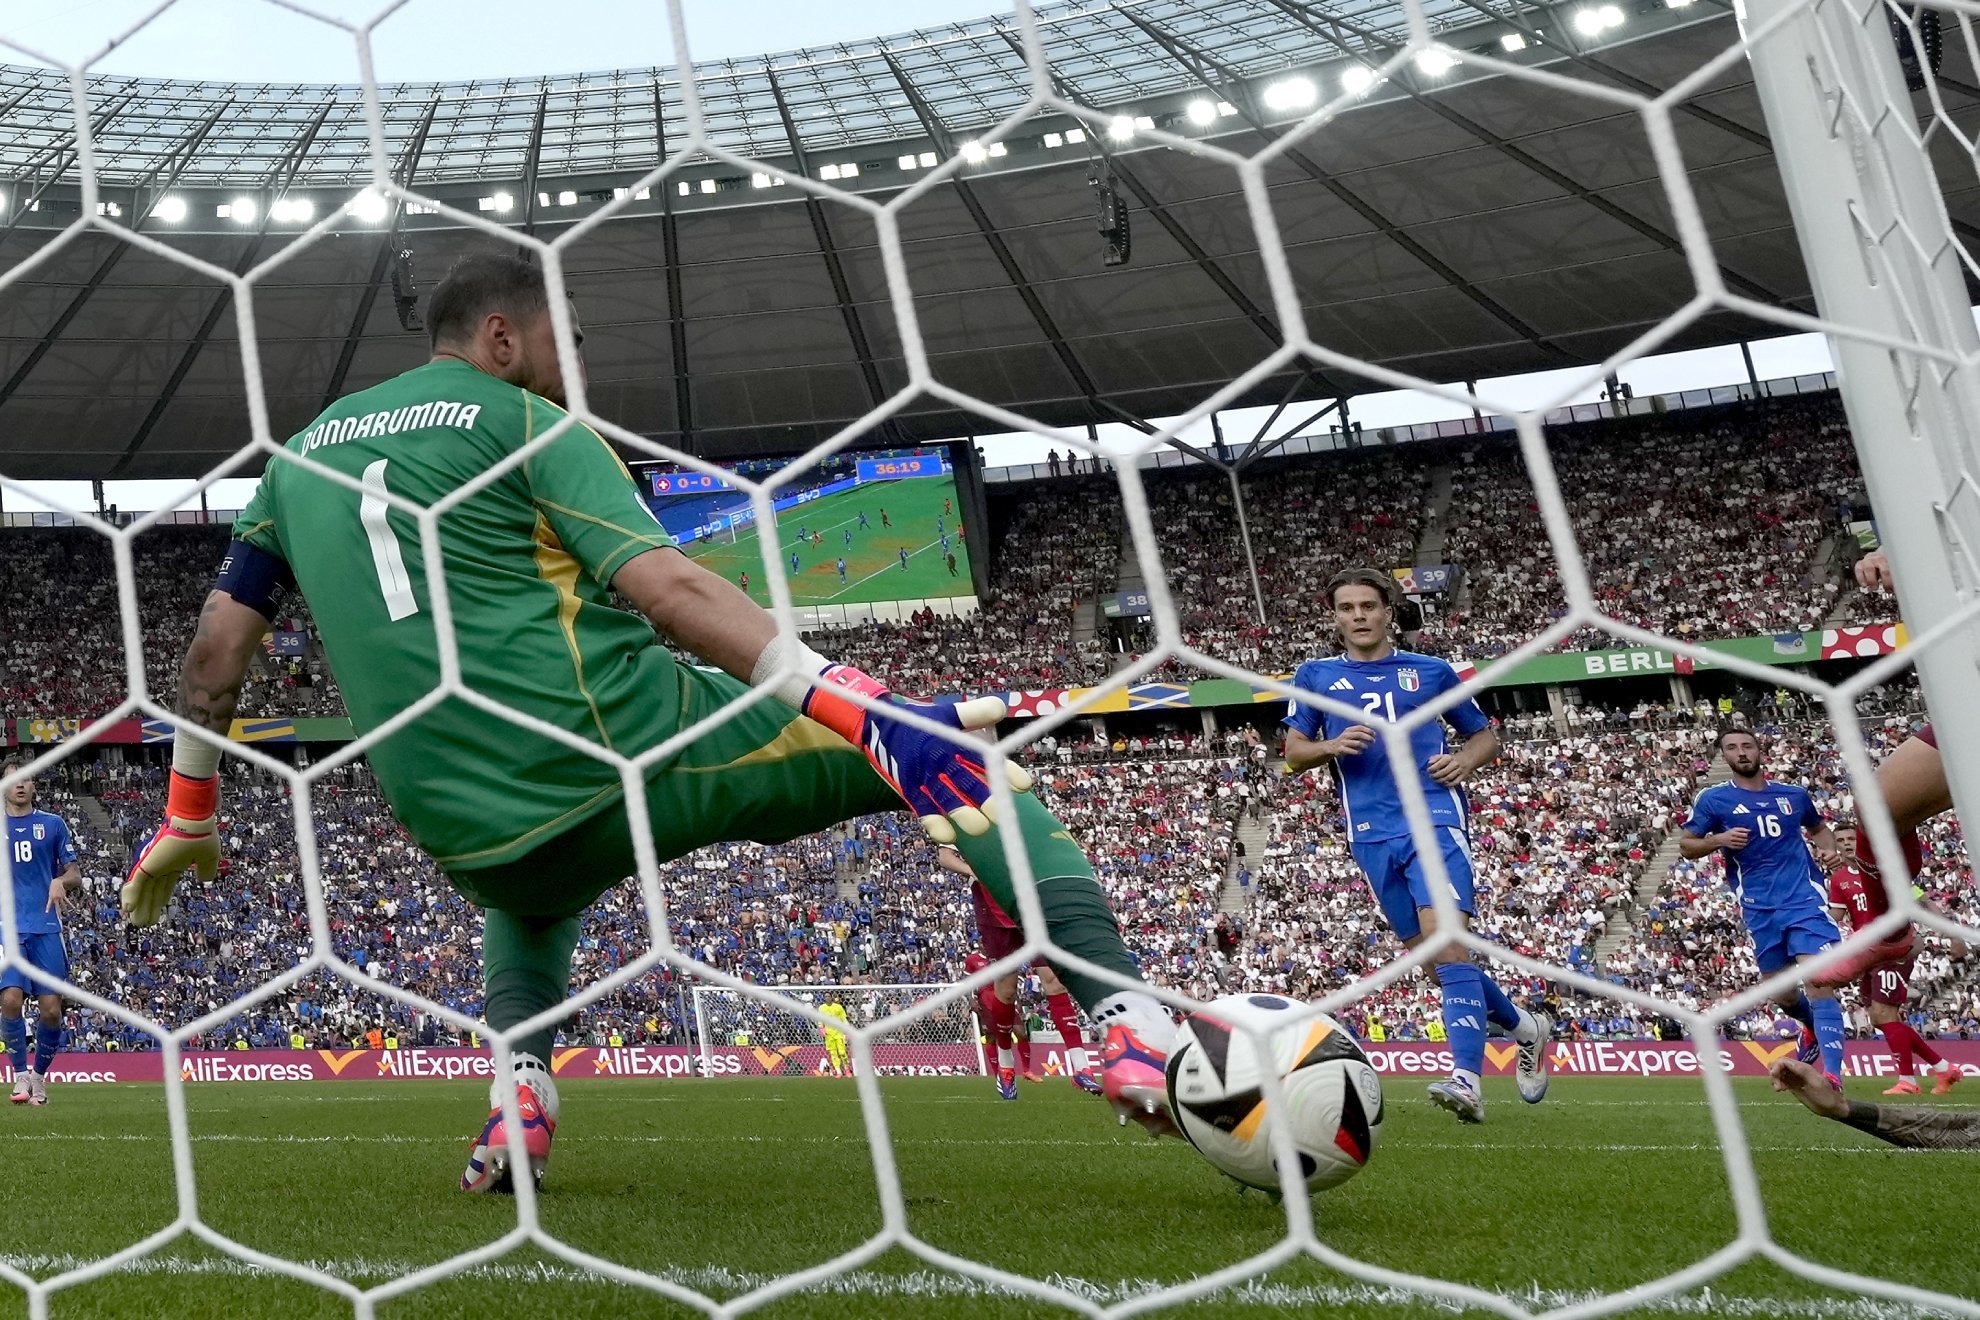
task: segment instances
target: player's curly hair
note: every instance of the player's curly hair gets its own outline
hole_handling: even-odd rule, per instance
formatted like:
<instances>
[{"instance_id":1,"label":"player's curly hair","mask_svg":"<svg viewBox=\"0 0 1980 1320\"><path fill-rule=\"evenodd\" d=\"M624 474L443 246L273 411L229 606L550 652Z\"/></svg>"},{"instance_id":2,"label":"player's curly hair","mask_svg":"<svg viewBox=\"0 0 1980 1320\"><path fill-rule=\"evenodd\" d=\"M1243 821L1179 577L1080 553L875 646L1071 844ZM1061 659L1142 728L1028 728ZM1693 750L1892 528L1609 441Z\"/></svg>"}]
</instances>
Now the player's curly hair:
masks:
<instances>
[{"instance_id":1,"label":"player's curly hair","mask_svg":"<svg viewBox=\"0 0 1980 1320\"><path fill-rule=\"evenodd\" d=\"M1393 610L1397 606L1398 592L1395 578L1389 573L1371 567L1350 567L1337 572L1329 581L1326 588L1326 598L1330 608L1334 603L1337 592L1340 588L1351 585L1363 585L1375 588L1381 596L1385 605Z\"/></svg>"},{"instance_id":2,"label":"player's curly hair","mask_svg":"<svg viewBox=\"0 0 1980 1320\"><path fill-rule=\"evenodd\" d=\"M488 314L499 311L518 320L529 320L548 309L548 295L541 267L513 252L482 251L458 258L432 293L426 313L431 344L455 343L472 336L476 327Z\"/></svg>"}]
</instances>

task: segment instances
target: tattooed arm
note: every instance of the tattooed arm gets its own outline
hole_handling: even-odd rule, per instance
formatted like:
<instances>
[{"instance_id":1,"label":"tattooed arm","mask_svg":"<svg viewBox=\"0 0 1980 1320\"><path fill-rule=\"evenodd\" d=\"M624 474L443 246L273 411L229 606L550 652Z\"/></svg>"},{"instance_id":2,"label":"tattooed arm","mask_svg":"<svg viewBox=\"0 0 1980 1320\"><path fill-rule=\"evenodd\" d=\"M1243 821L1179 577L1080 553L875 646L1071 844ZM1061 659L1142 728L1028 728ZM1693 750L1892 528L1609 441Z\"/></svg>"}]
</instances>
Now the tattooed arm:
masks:
<instances>
[{"instance_id":1,"label":"tattooed arm","mask_svg":"<svg viewBox=\"0 0 1980 1320\"><path fill-rule=\"evenodd\" d=\"M231 728L240 692L253 652L269 626L266 617L220 590L211 591L202 610L197 630L182 664L178 708L180 713L201 727L224 737Z\"/></svg>"},{"instance_id":2,"label":"tattooed arm","mask_svg":"<svg viewBox=\"0 0 1980 1320\"><path fill-rule=\"evenodd\" d=\"M176 735L164 822L138 851L120 895L126 920L136 926L148 926L162 918L178 879L190 868L206 882L216 878L218 857L219 746L182 731ZM223 739L229 734L249 661L267 626L267 615L218 588L206 599L195 635L182 664L178 713L200 728Z\"/></svg>"},{"instance_id":3,"label":"tattooed arm","mask_svg":"<svg viewBox=\"0 0 1980 1320\"><path fill-rule=\"evenodd\" d=\"M1794 1060L1780 1060L1769 1071L1775 1089L1792 1093L1812 1112L1831 1118L1898 1147L1952 1150L1980 1150L1980 1111L1922 1106L1883 1105L1849 1100L1812 1067Z\"/></svg>"}]
</instances>

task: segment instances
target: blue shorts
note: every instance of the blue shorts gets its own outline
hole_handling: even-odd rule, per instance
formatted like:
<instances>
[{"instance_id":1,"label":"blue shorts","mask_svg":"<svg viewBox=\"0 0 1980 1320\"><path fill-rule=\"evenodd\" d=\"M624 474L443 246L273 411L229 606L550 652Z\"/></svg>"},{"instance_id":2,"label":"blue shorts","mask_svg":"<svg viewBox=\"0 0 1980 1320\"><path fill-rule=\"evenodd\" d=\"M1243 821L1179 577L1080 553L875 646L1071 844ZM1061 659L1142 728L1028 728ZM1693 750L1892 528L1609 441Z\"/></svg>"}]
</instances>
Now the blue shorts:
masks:
<instances>
[{"instance_id":1,"label":"blue shorts","mask_svg":"<svg viewBox=\"0 0 1980 1320\"><path fill-rule=\"evenodd\" d=\"M1833 919L1822 909L1810 907L1788 910L1746 909L1741 914L1754 941L1759 969L1764 976L1770 976L1791 966L1801 957L1818 954L1841 942L1842 936Z\"/></svg>"},{"instance_id":2,"label":"blue shorts","mask_svg":"<svg viewBox=\"0 0 1980 1320\"><path fill-rule=\"evenodd\" d=\"M1388 924L1399 939L1410 941L1422 933L1417 909L1433 907L1432 878L1410 835L1351 844L1350 852L1364 873ZM1469 842L1463 831L1453 826L1434 826L1443 843L1442 854L1457 908L1469 916L1474 908L1474 874L1469 853Z\"/></svg>"},{"instance_id":3,"label":"blue shorts","mask_svg":"<svg viewBox=\"0 0 1980 1320\"><path fill-rule=\"evenodd\" d=\"M63 939L60 931L24 933L21 937L22 953L29 966L54 978L66 981L69 977L69 964ZM8 966L0 975L0 990L11 988L19 989L29 996L61 993L55 987L32 978L16 966Z\"/></svg>"}]
</instances>

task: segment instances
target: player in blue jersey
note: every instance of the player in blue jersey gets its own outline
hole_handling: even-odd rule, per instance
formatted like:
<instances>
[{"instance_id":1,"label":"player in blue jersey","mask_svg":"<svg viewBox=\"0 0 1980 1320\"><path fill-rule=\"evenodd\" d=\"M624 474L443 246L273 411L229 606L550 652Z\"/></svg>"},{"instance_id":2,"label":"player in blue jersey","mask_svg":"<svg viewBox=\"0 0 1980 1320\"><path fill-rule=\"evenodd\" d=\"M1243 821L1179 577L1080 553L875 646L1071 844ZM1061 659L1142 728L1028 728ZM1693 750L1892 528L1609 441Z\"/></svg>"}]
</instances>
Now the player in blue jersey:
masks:
<instances>
[{"instance_id":1,"label":"player in blue jersey","mask_svg":"<svg viewBox=\"0 0 1980 1320\"><path fill-rule=\"evenodd\" d=\"M1397 650L1392 643L1397 593L1393 576L1373 569L1355 568L1336 574L1326 589L1344 649L1340 656L1305 662L1295 673L1292 686L1362 710L1367 718L1355 721L1294 700L1286 719L1286 764L1292 773L1328 764L1338 791L1351 850L1393 932L1408 948L1416 948L1439 929L1431 895L1432 877L1413 841L1387 748L1371 725L1402 718L1462 682L1448 663L1433 657ZM1452 1078L1430 1085L1431 1100L1467 1123L1484 1121L1481 1079L1488 1022L1508 1032L1519 1046L1518 1091L1531 1104L1543 1098L1549 1085L1544 1047L1553 1025L1544 1015L1519 1008L1462 946L1451 945L1435 955L1444 1023L1454 1063ZM1463 741L1450 749L1442 723L1422 724L1411 732L1412 764L1398 769L1419 777L1457 910L1468 918L1475 903L1464 780L1497 756L1499 740L1475 701L1466 700L1444 714Z\"/></svg>"},{"instance_id":2,"label":"player in blue jersey","mask_svg":"<svg viewBox=\"0 0 1980 1320\"><path fill-rule=\"evenodd\" d=\"M29 967L55 980L68 980L68 962L60 928L60 911L80 883L76 850L66 823L60 817L34 809L34 780L24 776L5 790L9 861L21 952ZM41 1106L47 1103L45 1076L62 1043L63 1002L54 988L11 965L0 973L0 1028L14 1071L13 1103ZM37 995L39 1012L32 1071L28 1067L24 1001L27 994ZM14 759L0 766L0 774L11 776L21 770L23 763Z\"/></svg>"},{"instance_id":3,"label":"player in blue jersey","mask_svg":"<svg viewBox=\"0 0 1980 1320\"><path fill-rule=\"evenodd\" d=\"M1740 901L1742 919L1754 940L1760 973L1769 977L1829 949L1843 938L1829 911L1827 882L1817 859L1827 866L1836 862L1836 839L1803 787L1771 782L1764 773L1762 745L1752 730L1728 727L1718 735L1718 746L1732 777L1699 793L1678 840L1683 857L1695 860L1715 851L1722 854L1728 882ZM1814 984L1785 992L1776 1000L1801 1026L1800 1061L1820 1065L1839 1087L1844 1055L1845 1020L1833 988Z\"/></svg>"}]
</instances>

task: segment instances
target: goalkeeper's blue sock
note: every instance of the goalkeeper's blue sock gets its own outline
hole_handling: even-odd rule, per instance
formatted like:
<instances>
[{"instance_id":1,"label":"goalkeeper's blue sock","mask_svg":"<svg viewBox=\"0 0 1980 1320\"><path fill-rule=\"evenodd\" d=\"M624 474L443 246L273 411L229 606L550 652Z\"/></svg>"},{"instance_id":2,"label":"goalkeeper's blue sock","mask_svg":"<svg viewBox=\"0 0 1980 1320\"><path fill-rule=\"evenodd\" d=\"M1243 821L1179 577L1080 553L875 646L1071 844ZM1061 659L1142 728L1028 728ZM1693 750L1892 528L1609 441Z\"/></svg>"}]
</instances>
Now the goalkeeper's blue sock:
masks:
<instances>
[{"instance_id":1,"label":"goalkeeper's blue sock","mask_svg":"<svg viewBox=\"0 0 1980 1320\"><path fill-rule=\"evenodd\" d=\"M27 1045L25 1019L20 1016L0 1017L0 1035L4 1035L6 1047L14 1072L18 1074L27 1071Z\"/></svg>"},{"instance_id":2,"label":"goalkeeper's blue sock","mask_svg":"<svg viewBox=\"0 0 1980 1320\"><path fill-rule=\"evenodd\" d=\"M59 1024L52 1027L37 1022L35 1037L35 1060L34 1071L45 1076L64 1041L64 1028Z\"/></svg>"},{"instance_id":3,"label":"goalkeeper's blue sock","mask_svg":"<svg viewBox=\"0 0 1980 1320\"><path fill-rule=\"evenodd\" d=\"M1435 969L1442 988L1442 1015L1454 1063L1454 1071L1476 1080L1483 1071L1486 1032L1486 1005L1483 972L1471 963L1439 963Z\"/></svg>"},{"instance_id":4,"label":"goalkeeper's blue sock","mask_svg":"<svg viewBox=\"0 0 1980 1320\"><path fill-rule=\"evenodd\" d=\"M1822 1055L1824 1071L1837 1078L1841 1077L1844 1064L1846 1029L1841 1003L1832 997L1812 1001L1813 1026Z\"/></svg>"},{"instance_id":5,"label":"goalkeeper's blue sock","mask_svg":"<svg viewBox=\"0 0 1980 1320\"><path fill-rule=\"evenodd\" d=\"M1491 975L1482 968L1478 968L1488 1021L1510 1033L1518 1027L1521 1015L1519 1009Z\"/></svg>"},{"instance_id":6,"label":"goalkeeper's blue sock","mask_svg":"<svg viewBox=\"0 0 1980 1320\"><path fill-rule=\"evenodd\" d=\"M1812 1030L1819 1030L1814 1010L1810 1000L1806 994L1798 991L1795 1001L1791 1004L1784 1006L1784 1010L1789 1017Z\"/></svg>"}]
</instances>

